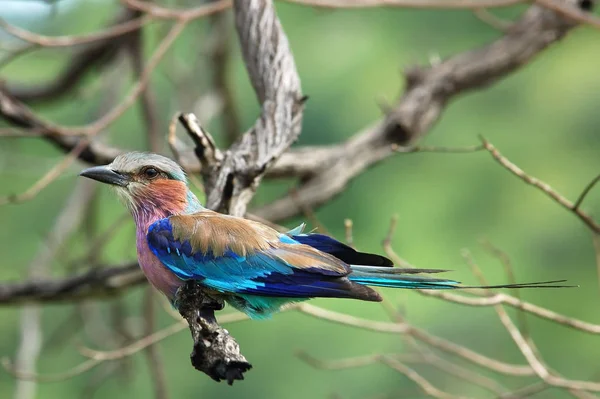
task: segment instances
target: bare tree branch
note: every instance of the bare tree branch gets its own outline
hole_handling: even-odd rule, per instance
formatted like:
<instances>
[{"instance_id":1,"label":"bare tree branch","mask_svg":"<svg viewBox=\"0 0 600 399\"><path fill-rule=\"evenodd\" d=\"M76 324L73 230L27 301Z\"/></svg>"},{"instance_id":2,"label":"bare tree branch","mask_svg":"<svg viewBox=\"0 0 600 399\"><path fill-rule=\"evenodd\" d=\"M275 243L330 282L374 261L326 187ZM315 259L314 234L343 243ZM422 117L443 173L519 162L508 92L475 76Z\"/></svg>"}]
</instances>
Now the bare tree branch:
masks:
<instances>
[{"instance_id":1,"label":"bare tree branch","mask_svg":"<svg viewBox=\"0 0 600 399\"><path fill-rule=\"evenodd\" d=\"M272 1L266 0L234 1L234 10L236 26L249 76L262 108L261 116L253 127L239 139L225 152L223 161L217 164L204 165L205 186L208 198L207 207L235 215L244 215L248 203L267 168L296 140L301 128L303 98L301 92L299 78L287 39L276 14Z\"/></svg>"},{"instance_id":2,"label":"bare tree branch","mask_svg":"<svg viewBox=\"0 0 600 399\"><path fill-rule=\"evenodd\" d=\"M147 282L137 263L130 263L121 266L101 267L91 270L80 275L59 279L39 279L16 283L4 283L0 285L0 305L12 305L16 304L73 301L79 299L104 297L114 295L134 286Z\"/></svg>"},{"instance_id":3,"label":"bare tree branch","mask_svg":"<svg viewBox=\"0 0 600 399\"><path fill-rule=\"evenodd\" d=\"M59 75L45 84L27 85L6 83L6 89L11 95L23 102L32 103L38 101L55 100L66 95L76 88L80 81L92 68L97 69L108 66L118 53L128 41L133 33L141 28L143 20L139 12L125 8L117 17L109 31L116 29L121 35L120 40L114 40L112 35L93 41L82 49L75 53L69 63ZM34 43L39 44L39 37L24 35ZM124 33L115 28L123 25L127 28ZM19 31L22 37L25 31ZM48 40L43 41L46 47ZM16 33L15 29L11 33Z\"/></svg>"},{"instance_id":4,"label":"bare tree branch","mask_svg":"<svg viewBox=\"0 0 600 399\"><path fill-rule=\"evenodd\" d=\"M327 147L308 147L290 151L283 155L270 171L273 176L303 176L303 182L296 192L297 201L289 195L252 211L256 215L279 221L301 213L300 203L309 207L319 206L342 192L348 182L374 164L392 155L394 146L413 147L437 121L451 99L468 91L488 86L526 64L547 47L562 38L575 24L554 11L538 6L531 6L509 32L501 38L479 49L467 51L428 68L415 67L406 71L406 89L398 103L386 116L383 121L365 129L343 143ZM564 1L572 7L577 4L575 0Z\"/></svg>"}]
</instances>

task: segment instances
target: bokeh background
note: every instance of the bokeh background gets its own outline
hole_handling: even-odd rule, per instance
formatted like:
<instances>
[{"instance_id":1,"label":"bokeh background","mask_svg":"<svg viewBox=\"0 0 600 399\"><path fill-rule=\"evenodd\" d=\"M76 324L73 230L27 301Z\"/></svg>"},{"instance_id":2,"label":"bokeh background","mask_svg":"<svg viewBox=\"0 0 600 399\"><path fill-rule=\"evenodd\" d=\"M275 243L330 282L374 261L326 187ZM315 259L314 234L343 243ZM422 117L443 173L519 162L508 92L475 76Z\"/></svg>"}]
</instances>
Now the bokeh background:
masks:
<instances>
[{"instance_id":1,"label":"bokeh background","mask_svg":"<svg viewBox=\"0 0 600 399\"><path fill-rule=\"evenodd\" d=\"M467 283L477 283L459 252L468 247L490 281L501 283L507 281L499 262L484 251L479 241L486 238L511 255L518 281L567 279L581 288L565 290L533 290L522 293L523 299L576 318L600 324L598 280L591 234L578 219L504 170L485 151L465 154L398 154L358 176L341 195L315 211L319 219L338 239L344 236L344 218L353 219L355 244L362 250L379 252L392 215L398 214L398 227L392 243L399 255L420 267L453 269L452 277ZM480 46L502 35L467 11L380 9L326 11L279 3L278 11L295 56L304 92L309 95L301 138L296 145L336 143L347 138L383 115L378 104L395 101L403 87L402 69ZM599 171L600 30L581 26L519 71L486 89L455 99L422 144L458 147L478 144L478 134L486 137L514 162L573 200ZM171 398L300 398L315 397L368 398L387 393L392 397L422 397L420 391L406 377L381 365L338 371L317 371L293 355L299 349L326 359L382 353L401 353L407 349L399 336L363 331L292 313L281 314L268 321L239 322L228 327L254 366L246 380L231 387L213 382L189 365L190 338L186 330L159 343ZM383 294L411 323L492 357L515 363L526 363L491 308L468 308L409 292L383 289ZM0 281L25 280L29 263L42 246L83 165L79 163L28 203L0 207ZM134 332L139 332L143 291L139 286L116 299L80 304L99 320L86 331L73 322L73 305L52 305L43 307L44 347L37 366L40 373L64 371L83 360L76 350L81 343L103 349L89 335L101 336L111 329L111 317L118 301ZM189 111L209 85L209 70L202 53L206 45L206 20L191 24L152 76L151 86L158 100L160 122L164 132L175 111ZM117 1L61 1L52 5L31 1L2 1L0 16L20 26L49 35L91 32L106 24L118 9ZM598 338L529 316L530 330L544 359L561 374L582 379L598 379L600 351ZM108 89L123 94L134 78L123 61L105 70L92 72L72 95L34 107L44 117L68 125L82 125L104 112ZM0 195L22 192L64 155L50 144L32 137L0 140ZM95 398L152 397L153 387L145 356L141 353L124 363L92 393ZM43 50L21 57L0 70L2 80L32 84L52 79L69 58L68 50ZM227 72L243 129L251 126L260 111L245 71L234 34L231 67ZM102 135L102 140L126 149L147 149L140 109L135 105ZM55 383L39 384L37 397L44 399L90 397L89 384L103 373L104 365L74 378ZM128 220L100 256L106 264L135 259L134 225ZM19 307L1 307L0 312L0 356L13 358L19 341ZM381 305L340 300L316 300L318 306L375 320L389 320ZM102 232L126 212L106 188L100 188L94 225ZM49 273L58 278L65 275L68 262L88 250L82 231L64 247ZM478 397L490 397L487 393L437 371L419 368L441 388ZM253 204L265 204L295 186L294 181L272 182L263 182ZM149 55L166 30L155 25L144 29L145 47ZM15 379L0 370L0 398L11 398L15 387ZM600 189L589 194L583 207L593 215L599 212ZM513 389L536 381L532 378L513 379L486 373ZM525 8L517 7L496 12L504 18L514 18ZM207 127L220 140L222 127L217 117ZM167 326L173 320L159 308L158 326ZM547 390L536 397L563 398L564 392ZM19 44L2 33L2 43ZM284 222L292 228L301 218Z\"/></svg>"}]
</instances>

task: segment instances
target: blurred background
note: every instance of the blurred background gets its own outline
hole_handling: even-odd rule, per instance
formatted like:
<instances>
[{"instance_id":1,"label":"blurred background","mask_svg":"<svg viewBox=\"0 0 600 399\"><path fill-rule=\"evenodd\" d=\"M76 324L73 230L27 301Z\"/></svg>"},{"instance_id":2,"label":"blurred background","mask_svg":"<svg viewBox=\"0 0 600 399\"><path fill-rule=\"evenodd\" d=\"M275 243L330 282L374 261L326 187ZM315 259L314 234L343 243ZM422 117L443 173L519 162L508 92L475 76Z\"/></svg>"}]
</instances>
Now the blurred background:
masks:
<instances>
[{"instance_id":1,"label":"blurred background","mask_svg":"<svg viewBox=\"0 0 600 399\"><path fill-rule=\"evenodd\" d=\"M521 292L523 300L593 323L600 323L598 279L591 233L576 217L504 170L485 151L460 154L422 153L394 155L353 180L342 194L314 211L319 220L337 239L344 239L344 219L353 220L355 245L363 251L379 252L393 214L399 218L392 244L398 254L418 267L452 269L451 277L468 284L478 283L461 256L461 250L468 248L491 283L507 282L501 264L484 250L480 241L485 238L510 255L518 281L565 279L581 287L567 290L533 290ZM293 51L305 93L309 95L299 145L338 143L382 117L381 104L395 102L404 87L402 70L413 65L423 65L490 42L503 34L467 11L397 9L319 10L281 2L276 6ZM520 70L488 88L454 99L422 144L455 147L476 145L481 134L524 170L545 181L572 201L599 172L600 31L583 25ZM159 343L169 397L343 398L426 397L408 378L382 365L331 371L317 370L294 356L299 349L327 360L381 353L396 354L412 350L399 335L363 331L288 311L266 321L246 321L227 326L254 368L233 387L215 383L189 366L191 342L187 329ZM234 116L211 111L216 106L204 95L210 91L215 72L210 56L214 43L215 19L201 19L190 24L152 75L150 85L156 103L160 150L169 155L165 139L169 121L176 111L196 112L221 145L228 145L227 126L232 117L241 134L254 123L260 108L248 80L232 23L231 10L219 17L229 35L229 46L219 44L230 57L223 74L232 93ZM39 374L65 371L85 360L76 350L82 345L105 350L118 348L143 335L143 300L145 288L138 286L115 298L42 307L42 347L37 366ZM494 358L513 363L527 364L492 309L467 307L408 292L381 289L387 301L416 326ZM26 280L31 273L30 264L46 245L57 216L78 183L77 174L86 165L78 162L29 202L0 206L0 281ZM109 232L107 245L95 256L94 264L112 264L135 260L134 225L106 187L96 188L95 198L82 226L63 244L44 275L57 278L89 268L90 264L77 264L97 237L123 218L120 227ZM121 100L136 78L126 54L120 54L115 61L89 72L75 90L54 100L30 104L40 116L64 125L83 125L96 119ZM17 26L46 35L78 34L97 31L111 22L121 7L116 0L64 0L55 2L7 0L0 2L0 17ZM37 399L79 398L153 397L154 387L146 355L139 353L128 359L106 363L70 379L37 385ZM530 333L545 361L567 377L598 380L600 349L598 337L528 316ZM0 138L0 195L21 193L63 158L64 153L42 139L23 137ZM0 68L1 79L15 85L33 85L51 81L69 61L73 48L45 48L23 54ZM101 141L126 149L145 150L149 147L139 103L101 133ZM14 359L19 345L21 306L0 307L0 356ZM315 300L317 306L374 320L390 320L382 305L340 300ZM475 397L494 397L488 392L438 370L413 364L441 389ZM263 181L252 206L263 205L288 192L296 181ZM143 53L146 60L167 32L168 24L158 23L143 28ZM478 370L512 390L538 381L533 377L508 377ZM16 380L0 369L0 398L15 397ZM593 190L582 207L594 216L599 210L600 190ZM24 43L0 31L5 57ZM501 18L514 19L526 8L518 7L493 11ZM173 319L158 306L156 329L173 324ZM571 397L566 392L550 389L533 396L543 398ZM160 4L171 7L193 6L198 2L170 0ZM282 222L291 228L305 218Z\"/></svg>"}]
</instances>

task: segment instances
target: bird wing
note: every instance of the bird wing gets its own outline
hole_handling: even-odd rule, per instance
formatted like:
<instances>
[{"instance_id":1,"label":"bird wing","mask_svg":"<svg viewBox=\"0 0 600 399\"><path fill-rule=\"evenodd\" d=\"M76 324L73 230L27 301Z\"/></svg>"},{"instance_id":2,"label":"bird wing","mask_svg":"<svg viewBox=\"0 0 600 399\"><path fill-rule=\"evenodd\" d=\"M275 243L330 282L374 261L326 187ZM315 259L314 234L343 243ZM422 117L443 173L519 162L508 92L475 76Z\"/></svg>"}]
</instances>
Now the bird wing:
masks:
<instances>
[{"instance_id":1,"label":"bird wing","mask_svg":"<svg viewBox=\"0 0 600 399\"><path fill-rule=\"evenodd\" d=\"M302 244L308 245L318 250L332 255L348 264L355 265L381 266L392 267L394 266L391 260L383 256L369 253L359 252L353 248L326 235L314 233L302 234L303 224L287 232L290 237L296 241Z\"/></svg>"},{"instance_id":2,"label":"bird wing","mask_svg":"<svg viewBox=\"0 0 600 399\"><path fill-rule=\"evenodd\" d=\"M364 288L350 282L345 277L352 271L347 264L334 256L299 242L260 223L209 211L204 211L189 215L179 215L159 220L150 226L147 236L149 247L162 263L180 278L197 280L206 286L223 292L288 297L360 297Z\"/></svg>"}]
</instances>

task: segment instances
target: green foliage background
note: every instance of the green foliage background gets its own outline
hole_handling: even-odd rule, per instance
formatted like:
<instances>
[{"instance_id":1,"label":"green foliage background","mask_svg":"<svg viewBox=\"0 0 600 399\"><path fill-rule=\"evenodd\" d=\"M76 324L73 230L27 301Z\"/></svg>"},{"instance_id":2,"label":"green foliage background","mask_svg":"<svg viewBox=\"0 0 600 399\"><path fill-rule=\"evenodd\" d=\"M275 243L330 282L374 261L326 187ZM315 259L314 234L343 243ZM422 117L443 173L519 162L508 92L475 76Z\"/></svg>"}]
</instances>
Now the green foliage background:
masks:
<instances>
[{"instance_id":1,"label":"green foliage background","mask_svg":"<svg viewBox=\"0 0 600 399\"><path fill-rule=\"evenodd\" d=\"M581 288L568 290L534 290L521 293L524 299L576 318L599 323L597 278L590 232L572 215L498 166L486 152L463 154L399 154L374 167L351 182L346 191L316 212L335 237L343 238L343 219L353 219L355 243L364 251L379 251L392 214L399 214L399 227L393 243L398 253L419 267L453 269L452 277L467 283L477 283L460 256L460 250L469 247L490 281L501 283L506 280L499 263L484 252L478 241L485 237L510 254L520 281L567 279ZM305 93L310 95L299 145L336 143L347 138L382 116L377 102L394 102L403 88L402 67L428 63L432 53L443 58L487 43L501 35L468 12L377 9L329 12L278 3L280 16L293 49ZM424 145L465 146L476 144L481 133L527 172L542 179L573 200L598 171L600 82L598 74L600 32L583 26L516 73L486 89L458 97L424 141ZM171 397L284 398L326 397L334 392L345 398L367 398L383 393L414 398L422 395L407 378L380 365L341 371L317 371L293 356L298 348L325 359L381 353L401 353L406 350L399 336L361 331L287 312L267 321L237 323L228 327L254 366L246 380L231 387L215 383L189 366L190 339L185 331L160 343ZM526 363L491 309L461 307L406 291L381 290L387 299L402 311L411 323L485 354L515 363ZM26 279L28 264L44 243L44 238L84 165L78 164L29 203L0 207L0 281ZM531 332L545 360L564 375L586 379L598 374L599 338L529 317ZM63 155L51 145L36 139L1 139L0 144L0 195L22 192ZM206 22L191 24L151 80L159 101L161 123L165 127L174 112L190 105L178 103L171 77L171 65L192 65L206 38ZM44 347L38 370L46 373L66 370L82 360L76 346L90 341L72 322L73 305L45 306L43 320L46 338L59 329L73 337ZM32 28L49 35L91 31L105 23L116 10L116 2L82 2L35 23ZM93 119L100 106L103 83L95 72L87 78L79 91L59 101L35 107L44 115L61 123L77 125ZM68 59L68 53L45 50L21 58L1 71L3 79L33 84L51 79ZM143 353L130 360L132 368L108 379L95 393L95 398L152 397L152 383ZM235 43L234 62L229 74L244 128L252 125L259 110ZM146 149L143 127L137 106L112 126L106 140L113 144L137 150ZM19 307L0 307L0 356L13 357L18 343ZM39 385L39 399L80 397L95 370L66 381ZM101 256L108 263L135 258L133 224L128 221ZM387 320L381 305L340 300L316 300L316 305L376 320ZM125 212L105 187L101 189L97 223L104 230ZM484 398L487 393L439 372L426 370L440 388ZM52 276L64 276L67 262L86 250L80 233L53 265ZM254 204L264 204L293 187L295 182L263 183ZM125 294L127 315L132 323L139 322L143 289L137 288ZM195 99L208 85L208 73L202 61L189 77L201 92L187 94ZM114 299L99 304L100 323L94 328L111 328L109 309ZM0 398L11 397L15 380L0 371ZM145 31L148 55L165 31L153 26ZM589 195L583 207L594 215L599 209L600 189ZM498 379L513 389L534 382L535 378ZM173 320L160 310L159 326L167 326ZM504 17L517 16L522 7L499 12ZM563 397L562 393L550 390L537 397ZM214 122L208 127L218 137L221 124ZM292 228L298 220L286 222Z\"/></svg>"}]
</instances>

